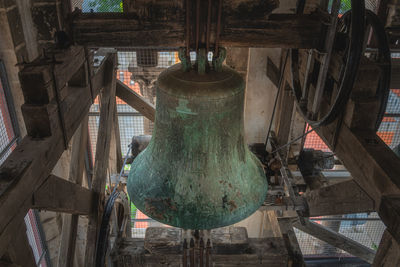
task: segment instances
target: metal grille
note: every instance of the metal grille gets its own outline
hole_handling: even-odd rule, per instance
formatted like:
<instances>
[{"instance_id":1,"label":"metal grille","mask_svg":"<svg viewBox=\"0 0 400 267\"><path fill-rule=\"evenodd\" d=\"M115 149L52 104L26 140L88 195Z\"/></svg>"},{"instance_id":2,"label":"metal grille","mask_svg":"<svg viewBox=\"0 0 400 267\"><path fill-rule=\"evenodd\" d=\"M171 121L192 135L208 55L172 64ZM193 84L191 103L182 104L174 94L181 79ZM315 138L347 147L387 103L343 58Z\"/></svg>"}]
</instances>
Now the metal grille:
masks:
<instances>
[{"instance_id":1,"label":"metal grille","mask_svg":"<svg viewBox=\"0 0 400 267\"><path fill-rule=\"evenodd\" d=\"M26 227L26 232L28 239L30 245L35 259L36 265L40 267L46 267L51 266L50 256L48 252L48 248L47 248L41 223L38 215L36 210L29 210L24 219Z\"/></svg>"},{"instance_id":2,"label":"metal grille","mask_svg":"<svg viewBox=\"0 0 400 267\"><path fill-rule=\"evenodd\" d=\"M399 157L400 155L400 89L392 89L389 95L386 111L385 115L383 119L377 134Z\"/></svg>"},{"instance_id":3,"label":"metal grille","mask_svg":"<svg viewBox=\"0 0 400 267\"><path fill-rule=\"evenodd\" d=\"M86 13L95 12L100 12L104 13L105 12L123 12L123 5L122 0L71 0L71 6L73 11L76 7L83 11L82 12Z\"/></svg>"},{"instance_id":4,"label":"metal grille","mask_svg":"<svg viewBox=\"0 0 400 267\"><path fill-rule=\"evenodd\" d=\"M351 9L351 0L342 0L341 3L341 7L339 13L342 14ZM376 12L377 10L377 0L366 0L365 3L365 7L370 10ZM329 5L329 11L331 7L333 0L330 0Z\"/></svg>"},{"instance_id":5,"label":"metal grille","mask_svg":"<svg viewBox=\"0 0 400 267\"><path fill-rule=\"evenodd\" d=\"M177 51L171 50L167 50L159 51L154 49L136 48L129 51L118 51L118 58L119 66L117 74L117 78L135 92L140 95L153 104L156 102L155 83L158 76L163 70L179 62ZM120 132L121 145L123 151L129 144L133 136L146 134L151 136L153 129L153 123L144 117L134 109L117 97L117 107Z\"/></svg>"},{"instance_id":6,"label":"metal grille","mask_svg":"<svg viewBox=\"0 0 400 267\"><path fill-rule=\"evenodd\" d=\"M386 227L385 226L376 213L366 214L365 212L360 214L351 214L340 216L327 216L316 218L312 218L311 220L345 236L371 249L376 251L378 247L384 231ZM352 257L354 256L342 250L332 246L327 243L316 238L297 229L294 229L302 252L305 257Z\"/></svg>"},{"instance_id":7,"label":"metal grille","mask_svg":"<svg viewBox=\"0 0 400 267\"><path fill-rule=\"evenodd\" d=\"M90 154L92 161L93 165L96 153L97 136L98 136L99 121L100 115L99 117L100 109L100 100L99 96L97 96L89 110L88 130L88 134L90 146L89 156Z\"/></svg>"},{"instance_id":8,"label":"metal grille","mask_svg":"<svg viewBox=\"0 0 400 267\"><path fill-rule=\"evenodd\" d=\"M306 135L303 148L311 148L316 150L320 150L326 152L331 152L331 151L325 143L318 135L315 131L313 131ZM307 132L312 129L311 126L307 125L305 132Z\"/></svg>"},{"instance_id":9,"label":"metal grille","mask_svg":"<svg viewBox=\"0 0 400 267\"><path fill-rule=\"evenodd\" d=\"M15 113L12 101L12 98L4 65L2 61L0 61L0 163L1 165L4 161L14 149L19 138L18 129Z\"/></svg>"},{"instance_id":10,"label":"metal grille","mask_svg":"<svg viewBox=\"0 0 400 267\"><path fill-rule=\"evenodd\" d=\"M142 96L151 103L155 105L156 99L155 83L158 76L165 69L179 62L177 51L169 50L158 51L154 49L135 48L131 50L119 51L118 56L119 67L117 74L117 78L136 93ZM133 136L146 134L151 135L153 131L153 123L147 119L134 109L117 97L117 111L119 124L120 136L122 151L129 145ZM146 229L151 226L162 226L164 225L148 217L138 210L132 202L130 202L131 208L131 219L132 237L137 238L144 238ZM130 166L126 166L125 171L129 171Z\"/></svg>"}]
</instances>

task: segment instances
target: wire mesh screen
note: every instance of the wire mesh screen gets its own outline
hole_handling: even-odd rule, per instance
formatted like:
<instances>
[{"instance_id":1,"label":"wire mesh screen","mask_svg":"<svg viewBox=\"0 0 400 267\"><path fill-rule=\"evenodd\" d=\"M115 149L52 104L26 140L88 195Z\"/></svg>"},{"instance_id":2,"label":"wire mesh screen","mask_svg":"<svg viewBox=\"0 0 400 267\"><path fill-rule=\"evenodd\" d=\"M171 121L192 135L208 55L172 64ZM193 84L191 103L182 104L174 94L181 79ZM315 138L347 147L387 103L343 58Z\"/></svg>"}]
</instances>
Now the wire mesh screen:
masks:
<instances>
[{"instance_id":1,"label":"wire mesh screen","mask_svg":"<svg viewBox=\"0 0 400 267\"><path fill-rule=\"evenodd\" d=\"M376 12L378 7L378 0L366 0L365 3L365 7L370 10ZM342 0L339 13L342 14L351 9L351 0ZM331 8L333 0L330 0L329 5L329 9Z\"/></svg>"},{"instance_id":2,"label":"wire mesh screen","mask_svg":"<svg viewBox=\"0 0 400 267\"><path fill-rule=\"evenodd\" d=\"M382 121L379 129L377 133L380 138L400 157L400 89L392 89L389 95L387 106L386 110L385 115Z\"/></svg>"},{"instance_id":3,"label":"wire mesh screen","mask_svg":"<svg viewBox=\"0 0 400 267\"><path fill-rule=\"evenodd\" d=\"M172 50L166 50L160 51L153 49L144 49L137 48L131 51L119 51L118 56L119 68L118 66L117 78L133 91L137 94L143 97L152 104L156 104L156 80L160 73L167 68L179 62L178 53ZM133 136L144 135L151 135L153 131L153 123L119 98L117 98L117 111L119 124L122 152L129 145ZM146 229L151 226L162 226L164 225L148 217L135 207L131 201L131 219L132 237L137 238L144 238ZM129 165L125 170L129 170Z\"/></svg>"},{"instance_id":4,"label":"wire mesh screen","mask_svg":"<svg viewBox=\"0 0 400 267\"><path fill-rule=\"evenodd\" d=\"M384 231L386 227L382 222L376 213L368 214L364 213L352 214L336 216L327 216L311 219L312 221L341 234L348 238L353 240L371 249L376 251L378 247ZM297 229L294 229L302 252L305 257L352 257L354 256L312 236Z\"/></svg>"},{"instance_id":5,"label":"wire mesh screen","mask_svg":"<svg viewBox=\"0 0 400 267\"><path fill-rule=\"evenodd\" d=\"M155 87L157 78L160 73L167 68L179 62L178 53L172 50L168 51L164 50L160 51L153 49L137 48L131 51L119 51L118 56L119 68L118 66L117 78L133 91L146 99L150 103L155 104L156 100L156 91ZM122 150L129 145L133 136L142 135L152 135L154 124L120 99L117 97L117 108L119 121L120 135Z\"/></svg>"},{"instance_id":6,"label":"wire mesh screen","mask_svg":"<svg viewBox=\"0 0 400 267\"><path fill-rule=\"evenodd\" d=\"M123 5L122 0L71 0L71 6L73 11L76 7L83 11L82 12L86 13L93 12L123 12Z\"/></svg>"},{"instance_id":7,"label":"wire mesh screen","mask_svg":"<svg viewBox=\"0 0 400 267\"><path fill-rule=\"evenodd\" d=\"M303 147L306 148L311 148L317 150L321 150L325 152L331 152L331 151L325 143L318 135L315 131L313 131L308 134L307 134L305 138ZM311 130L312 129L311 126L307 125L305 129L305 132L307 132Z\"/></svg>"},{"instance_id":8,"label":"wire mesh screen","mask_svg":"<svg viewBox=\"0 0 400 267\"><path fill-rule=\"evenodd\" d=\"M9 90L8 86L7 77L5 71L3 67L2 62L0 62L1 66L0 67L0 78L1 76L0 83L0 164L2 164L16 146L16 142L18 137L15 132L13 125L8 102L6 96L6 90Z\"/></svg>"},{"instance_id":9,"label":"wire mesh screen","mask_svg":"<svg viewBox=\"0 0 400 267\"><path fill-rule=\"evenodd\" d=\"M42 230L42 226L36 210L30 209L24 218L26 228L26 232L28 239L28 241L32 249L33 254L38 267L44 267L51 266L50 255L49 255L45 239Z\"/></svg>"}]
</instances>

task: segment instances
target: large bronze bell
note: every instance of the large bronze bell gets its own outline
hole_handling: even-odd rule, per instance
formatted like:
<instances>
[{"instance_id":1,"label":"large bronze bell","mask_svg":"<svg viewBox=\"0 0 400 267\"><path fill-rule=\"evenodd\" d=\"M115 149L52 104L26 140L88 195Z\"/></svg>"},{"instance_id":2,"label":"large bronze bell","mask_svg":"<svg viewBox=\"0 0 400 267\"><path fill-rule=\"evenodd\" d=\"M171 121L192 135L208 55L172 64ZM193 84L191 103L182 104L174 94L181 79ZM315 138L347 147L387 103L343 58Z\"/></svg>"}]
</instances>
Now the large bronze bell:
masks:
<instances>
[{"instance_id":1,"label":"large bronze bell","mask_svg":"<svg viewBox=\"0 0 400 267\"><path fill-rule=\"evenodd\" d=\"M131 199L138 209L150 217L165 224L186 229L210 229L230 225L244 219L256 211L263 202L267 191L267 181L261 163L248 149L244 139L243 113L244 105L244 81L238 73L225 66L218 72L212 70L202 75L193 70L184 72L179 63L160 73L158 80L156 112L156 117L153 135L148 146L132 163L128 181L128 191Z\"/></svg>"}]
</instances>

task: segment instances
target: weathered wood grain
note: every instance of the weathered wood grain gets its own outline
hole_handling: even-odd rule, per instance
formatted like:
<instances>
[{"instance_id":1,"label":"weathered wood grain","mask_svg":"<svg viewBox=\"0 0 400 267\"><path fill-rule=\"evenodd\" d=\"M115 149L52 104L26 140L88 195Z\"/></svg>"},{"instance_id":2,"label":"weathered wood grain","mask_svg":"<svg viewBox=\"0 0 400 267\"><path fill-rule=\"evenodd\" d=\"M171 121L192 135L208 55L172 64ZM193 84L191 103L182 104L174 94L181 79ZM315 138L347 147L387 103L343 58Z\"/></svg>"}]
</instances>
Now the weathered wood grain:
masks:
<instances>
[{"instance_id":1,"label":"weathered wood grain","mask_svg":"<svg viewBox=\"0 0 400 267\"><path fill-rule=\"evenodd\" d=\"M51 174L46 180L34 193L32 197L32 208L44 210L74 214L87 215L91 213L93 209L93 204L95 197L92 191L77 184Z\"/></svg>"},{"instance_id":2,"label":"weathered wood grain","mask_svg":"<svg viewBox=\"0 0 400 267\"><path fill-rule=\"evenodd\" d=\"M74 18L71 28L74 30L72 34L75 42L80 45L86 45L90 47L144 47L148 46L153 47L178 47L185 46L185 24L184 19L181 15L171 16L167 20L159 19L143 19L134 13L121 13L119 14L80 14ZM320 39L324 37L323 16L317 15L273 14L267 17L246 19L236 17L230 18L226 18L221 30L220 41L220 46L251 47L307 48L315 48L319 46ZM215 40L215 34L211 34L210 43L214 44Z\"/></svg>"},{"instance_id":3,"label":"weathered wood grain","mask_svg":"<svg viewBox=\"0 0 400 267\"><path fill-rule=\"evenodd\" d=\"M91 188L98 196L98 200L94 212L89 215L89 221L87 233L85 260L85 266L94 266L97 236L100 226L104 205L104 195L110 151L110 144L113 127L113 114L116 103L115 97L116 79L117 57L114 53L106 63L105 76L105 87L101 99L101 103L99 127L96 148L94 172Z\"/></svg>"}]
</instances>

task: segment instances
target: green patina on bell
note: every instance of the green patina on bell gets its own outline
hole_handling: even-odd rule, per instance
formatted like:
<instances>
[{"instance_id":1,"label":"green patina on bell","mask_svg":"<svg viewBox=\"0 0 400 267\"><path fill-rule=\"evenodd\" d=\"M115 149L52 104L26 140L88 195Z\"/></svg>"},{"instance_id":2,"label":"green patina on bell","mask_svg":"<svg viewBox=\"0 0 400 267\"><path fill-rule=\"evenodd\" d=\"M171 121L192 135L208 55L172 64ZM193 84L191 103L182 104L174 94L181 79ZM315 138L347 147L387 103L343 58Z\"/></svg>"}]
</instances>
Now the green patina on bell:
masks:
<instances>
[{"instance_id":1,"label":"green patina on bell","mask_svg":"<svg viewBox=\"0 0 400 267\"><path fill-rule=\"evenodd\" d=\"M184 72L178 64L162 72L158 79L156 113L156 119L152 139L145 151L138 155L132 164L128 180L128 191L131 199L138 209L153 219L166 224L187 229L209 229L231 225L244 219L256 211L263 202L267 191L267 181L261 163L248 149L244 139L243 113L244 105L244 82L238 73L225 66L218 72L212 70L202 75L193 70Z\"/></svg>"}]
</instances>

